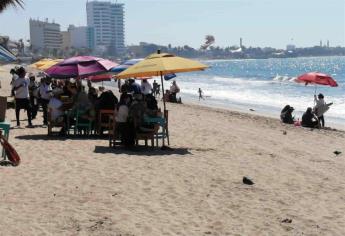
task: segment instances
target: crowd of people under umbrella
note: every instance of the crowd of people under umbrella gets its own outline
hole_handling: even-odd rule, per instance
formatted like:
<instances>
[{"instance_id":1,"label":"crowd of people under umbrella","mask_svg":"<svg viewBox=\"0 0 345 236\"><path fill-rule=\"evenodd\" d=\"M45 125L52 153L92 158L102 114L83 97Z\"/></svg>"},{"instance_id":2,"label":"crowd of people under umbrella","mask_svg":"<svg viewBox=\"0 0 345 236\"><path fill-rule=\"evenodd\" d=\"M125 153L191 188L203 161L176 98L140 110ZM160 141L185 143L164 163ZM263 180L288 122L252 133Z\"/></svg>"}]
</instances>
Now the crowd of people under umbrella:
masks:
<instances>
[{"instance_id":1,"label":"crowd of people under umbrella","mask_svg":"<svg viewBox=\"0 0 345 236\"><path fill-rule=\"evenodd\" d=\"M47 126L49 121L56 123L64 124L59 134L65 136L70 125L76 122L76 113L82 121L92 122L96 127L99 117L98 115L101 110L114 110L117 131L120 133L122 143L127 146L134 145L135 133L139 130L142 132L151 132L154 128L152 124L146 124L144 121L144 116L159 117L163 116L159 108L156 98L160 94L159 85L155 80L152 85L145 79L141 80L141 85L133 79L128 79L123 83L119 82L119 90L120 96L119 100L112 91L103 87L95 88L89 79L83 85L82 80L72 79L53 79L48 76L44 76L38 80L35 75L30 72L28 75L24 67L11 69L12 79L12 94L15 98L15 105L17 126L20 126L20 112L22 109L26 110L28 123L28 127L34 127L32 122L37 116L38 112L42 107L43 115L43 126ZM169 96L176 100L176 94L180 91L175 81L172 84Z\"/></svg>"}]
</instances>

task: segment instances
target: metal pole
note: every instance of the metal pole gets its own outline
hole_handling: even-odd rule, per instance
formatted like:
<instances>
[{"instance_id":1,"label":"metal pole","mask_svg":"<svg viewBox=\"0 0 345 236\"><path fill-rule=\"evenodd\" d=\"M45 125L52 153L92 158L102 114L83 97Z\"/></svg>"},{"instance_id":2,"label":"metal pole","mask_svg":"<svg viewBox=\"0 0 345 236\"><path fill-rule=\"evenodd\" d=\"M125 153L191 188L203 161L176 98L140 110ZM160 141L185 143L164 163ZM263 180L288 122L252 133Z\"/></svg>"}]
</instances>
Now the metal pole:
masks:
<instances>
[{"instance_id":1,"label":"metal pole","mask_svg":"<svg viewBox=\"0 0 345 236\"><path fill-rule=\"evenodd\" d=\"M164 91L165 93L164 89L163 76L162 72L160 72L161 80L162 87L163 101L163 105L164 109L163 114L164 119L166 119L165 115L166 109L165 99L164 96L165 98L164 94L165 95ZM165 135L166 131L165 126L161 128L163 128L163 148L165 145Z\"/></svg>"},{"instance_id":2,"label":"metal pole","mask_svg":"<svg viewBox=\"0 0 345 236\"><path fill-rule=\"evenodd\" d=\"M162 88L163 100L164 111L166 111L166 104L164 98L165 94L164 85L163 81L164 83L163 79L163 75L161 71L160 73L161 79Z\"/></svg>"}]
</instances>

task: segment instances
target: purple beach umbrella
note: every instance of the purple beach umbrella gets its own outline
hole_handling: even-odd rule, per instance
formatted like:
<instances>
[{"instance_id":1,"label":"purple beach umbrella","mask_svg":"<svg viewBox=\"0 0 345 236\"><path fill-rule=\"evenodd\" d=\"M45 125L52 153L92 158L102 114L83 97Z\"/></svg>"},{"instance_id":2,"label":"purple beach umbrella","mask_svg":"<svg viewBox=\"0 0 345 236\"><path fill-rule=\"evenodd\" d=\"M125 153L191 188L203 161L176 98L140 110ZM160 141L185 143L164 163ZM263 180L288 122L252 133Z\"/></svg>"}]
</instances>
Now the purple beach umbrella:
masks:
<instances>
[{"instance_id":1,"label":"purple beach umbrella","mask_svg":"<svg viewBox=\"0 0 345 236\"><path fill-rule=\"evenodd\" d=\"M118 65L118 64L106 59L89 56L79 56L66 59L61 62L54 65L46 70L45 71L50 77L63 79L66 78L82 78L87 77L92 75L96 75L106 73L112 68Z\"/></svg>"}]
</instances>

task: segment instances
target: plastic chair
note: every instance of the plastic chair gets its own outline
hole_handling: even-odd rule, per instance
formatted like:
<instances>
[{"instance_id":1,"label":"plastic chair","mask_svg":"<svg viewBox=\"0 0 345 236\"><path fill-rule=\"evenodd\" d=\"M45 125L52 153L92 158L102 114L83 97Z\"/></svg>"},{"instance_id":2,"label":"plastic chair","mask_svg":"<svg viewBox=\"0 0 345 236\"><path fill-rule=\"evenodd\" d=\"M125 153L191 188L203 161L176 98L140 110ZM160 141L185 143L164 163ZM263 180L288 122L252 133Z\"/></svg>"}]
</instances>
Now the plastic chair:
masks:
<instances>
[{"instance_id":1,"label":"plastic chair","mask_svg":"<svg viewBox=\"0 0 345 236\"><path fill-rule=\"evenodd\" d=\"M145 146L148 146L148 140L151 140L151 146L153 149L154 145L154 139L156 131L155 130L147 131L148 132L141 131L137 131L140 130L140 129L134 121L134 127L136 131L137 129L135 136L135 142L137 146L139 144L139 140L144 140L145 142Z\"/></svg>"},{"instance_id":2,"label":"plastic chair","mask_svg":"<svg viewBox=\"0 0 345 236\"><path fill-rule=\"evenodd\" d=\"M119 144L121 144L121 141L118 133L116 129L116 122L115 118L116 114L116 109L114 112L113 110L113 115L109 117L108 127L109 137L109 147L114 147Z\"/></svg>"},{"instance_id":3,"label":"plastic chair","mask_svg":"<svg viewBox=\"0 0 345 236\"><path fill-rule=\"evenodd\" d=\"M84 114L79 111L81 110L77 110L76 113L76 118L74 128L74 134L78 134L77 133L81 134L81 131L84 130L87 135L90 135L92 131L92 121L88 119L83 119L82 116Z\"/></svg>"},{"instance_id":4,"label":"plastic chair","mask_svg":"<svg viewBox=\"0 0 345 236\"><path fill-rule=\"evenodd\" d=\"M159 139L162 139L164 141L165 137L167 140L169 146L170 144L169 131L168 126L169 122L168 124L169 117L168 114L168 110L165 110L164 113L164 123L159 123L161 130L160 128L160 132L157 131L155 134L156 144L158 147L158 143Z\"/></svg>"},{"instance_id":5,"label":"plastic chair","mask_svg":"<svg viewBox=\"0 0 345 236\"><path fill-rule=\"evenodd\" d=\"M49 108L48 113L48 134L49 136L53 134L53 129L54 127L58 127L63 128L65 126L64 121L60 122L58 122L52 121L51 116L51 108Z\"/></svg>"},{"instance_id":6,"label":"plastic chair","mask_svg":"<svg viewBox=\"0 0 345 236\"><path fill-rule=\"evenodd\" d=\"M105 127L108 131L109 133L109 121L110 117L114 116L114 110L100 110L99 113L98 118L98 122L96 128L97 126L97 132L100 136L102 132L103 127L104 129Z\"/></svg>"}]
</instances>

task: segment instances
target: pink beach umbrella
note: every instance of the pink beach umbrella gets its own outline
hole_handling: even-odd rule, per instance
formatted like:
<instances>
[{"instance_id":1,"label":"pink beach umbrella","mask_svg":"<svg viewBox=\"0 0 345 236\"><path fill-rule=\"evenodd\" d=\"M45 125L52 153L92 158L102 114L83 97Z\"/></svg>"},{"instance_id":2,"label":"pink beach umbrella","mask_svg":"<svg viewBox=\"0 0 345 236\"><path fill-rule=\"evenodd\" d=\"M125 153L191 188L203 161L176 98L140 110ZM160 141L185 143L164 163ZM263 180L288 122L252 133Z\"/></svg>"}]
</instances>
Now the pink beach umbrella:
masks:
<instances>
[{"instance_id":1,"label":"pink beach umbrella","mask_svg":"<svg viewBox=\"0 0 345 236\"><path fill-rule=\"evenodd\" d=\"M62 79L69 78L84 78L93 75L103 74L108 72L112 68L118 65L118 64L106 59L89 56L79 56L66 59L61 62L54 65L46 70L45 71L50 77Z\"/></svg>"}]
</instances>

